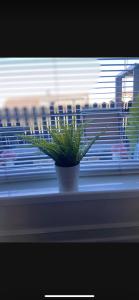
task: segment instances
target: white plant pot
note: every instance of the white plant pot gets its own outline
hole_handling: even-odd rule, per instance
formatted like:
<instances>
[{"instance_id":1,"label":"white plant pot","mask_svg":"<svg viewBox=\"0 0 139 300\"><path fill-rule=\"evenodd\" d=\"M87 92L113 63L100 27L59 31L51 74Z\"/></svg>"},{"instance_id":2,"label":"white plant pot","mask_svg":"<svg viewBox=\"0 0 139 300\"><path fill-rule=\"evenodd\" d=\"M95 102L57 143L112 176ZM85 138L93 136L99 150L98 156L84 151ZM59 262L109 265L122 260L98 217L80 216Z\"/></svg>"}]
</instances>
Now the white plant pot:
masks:
<instances>
[{"instance_id":1,"label":"white plant pot","mask_svg":"<svg viewBox=\"0 0 139 300\"><path fill-rule=\"evenodd\" d=\"M77 165L72 167L63 167L55 166L56 168L57 177L58 181L59 191L61 192L65 192L78 191L78 182L79 178L80 164Z\"/></svg>"}]
</instances>

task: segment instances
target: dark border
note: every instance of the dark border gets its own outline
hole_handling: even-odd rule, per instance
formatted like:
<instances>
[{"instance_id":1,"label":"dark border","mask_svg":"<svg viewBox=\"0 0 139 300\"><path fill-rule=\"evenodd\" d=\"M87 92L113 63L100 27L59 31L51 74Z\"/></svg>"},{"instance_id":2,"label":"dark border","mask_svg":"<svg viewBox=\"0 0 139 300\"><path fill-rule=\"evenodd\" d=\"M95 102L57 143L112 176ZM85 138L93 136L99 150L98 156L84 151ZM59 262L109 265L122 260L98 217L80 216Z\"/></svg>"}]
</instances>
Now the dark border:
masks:
<instances>
[{"instance_id":1,"label":"dark border","mask_svg":"<svg viewBox=\"0 0 139 300\"><path fill-rule=\"evenodd\" d=\"M97 299L102 297L108 299L108 294L120 298L132 294L132 300L138 295L139 244L115 244L26 244L0 244L0 251L1 262L0 269L0 282L1 284L0 293L11 297L16 292L22 291L24 298L27 291L29 296L33 295L32 299L40 299L40 291L55 292L79 293L77 292L90 293L93 289L97 294ZM87 10L82 9L80 16L79 14L79 6L64 10L58 7L37 9L31 7L18 10L17 8L10 7L1 9L0 18L0 57L34 57L38 56L61 57L100 56L104 57L111 56L115 57L120 56L134 57L139 55L138 30L138 21L137 14L133 12L131 6L129 13L120 7L112 7L112 12L99 5L92 10L89 6Z\"/></svg>"},{"instance_id":2,"label":"dark border","mask_svg":"<svg viewBox=\"0 0 139 300\"><path fill-rule=\"evenodd\" d=\"M81 4L70 7L67 3L66 6L62 5L45 6L45 5L39 7L36 5L24 7L21 5L20 7L11 5L7 8L2 7L0 13L0 57L9 57L13 56L20 57L34 57L38 56L61 57L65 56L70 57L88 56L95 57L100 57L112 56L116 57L120 56L127 57L138 56L139 52L138 33L138 17L136 8L134 12L131 6L128 10L121 6L116 5L108 6L100 4L100 3L85 7Z\"/></svg>"},{"instance_id":3,"label":"dark border","mask_svg":"<svg viewBox=\"0 0 139 300\"><path fill-rule=\"evenodd\" d=\"M70 294L74 293L91 294L93 290L97 296L97 299L107 299L108 296L117 295L118 299L121 299L119 295L126 295L128 300L128 295L139 295L138 277L139 263L139 244L125 243L111 243L106 244L102 243L95 244L46 244L48 243L42 244L20 244L0 244L0 250L1 264L0 293L7 291L6 293L19 293L21 290L23 296L26 292L29 295L40 295L46 293L61 294L62 293Z\"/></svg>"}]
</instances>

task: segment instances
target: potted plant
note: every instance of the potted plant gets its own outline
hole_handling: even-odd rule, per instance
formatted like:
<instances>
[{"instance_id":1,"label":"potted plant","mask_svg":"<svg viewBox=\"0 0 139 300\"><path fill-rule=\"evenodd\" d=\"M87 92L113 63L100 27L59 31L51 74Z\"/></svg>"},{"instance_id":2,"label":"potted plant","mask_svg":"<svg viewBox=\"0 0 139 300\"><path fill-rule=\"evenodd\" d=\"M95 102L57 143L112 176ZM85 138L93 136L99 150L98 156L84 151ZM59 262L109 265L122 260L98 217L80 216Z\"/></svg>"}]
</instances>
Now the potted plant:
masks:
<instances>
[{"instance_id":1,"label":"potted plant","mask_svg":"<svg viewBox=\"0 0 139 300\"><path fill-rule=\"evenodd\" d=\"M135 159L139 159L139 94L134 101L134 106L130 107L129 109L129 113L128 113L126 129L126 134L130 143L130 156L134 158Z\"/></svg>"},{"instance_id":2,"label":"potted plant","mask_svg":"<svg viewBox=\"0 0 139 300\"><path fill-rule=\"evenodd\" d=\"M55 164L56 170L59 186L59 191L61 192L78 191L78 182L80 166L80 162L94 143L99 138L100 134L97 134L95 137L88 140L86 144L82 143L82 139L84 131L84 125L77 125L74 118L71 124L65 123L60 122L58 128L48 128L47 130L51 137L51 141L47 141L45 138L24 135L20 135L21 138L30 143L34 146L38 147L42 152L50 157L54 160Z\"/></svg>"}]
</instances>

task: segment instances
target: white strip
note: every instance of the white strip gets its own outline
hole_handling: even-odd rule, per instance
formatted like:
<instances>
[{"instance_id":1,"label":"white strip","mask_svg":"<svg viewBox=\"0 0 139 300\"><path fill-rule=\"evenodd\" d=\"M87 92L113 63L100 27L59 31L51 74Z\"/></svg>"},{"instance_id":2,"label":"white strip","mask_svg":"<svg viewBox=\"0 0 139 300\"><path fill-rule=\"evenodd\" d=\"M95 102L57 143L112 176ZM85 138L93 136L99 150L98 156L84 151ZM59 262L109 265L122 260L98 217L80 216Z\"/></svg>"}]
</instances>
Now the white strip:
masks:
<instances>
[{"instance_id":1,"label":"white strip","mask_svg":"<svg viewBox=\"0 0 139 300\"><path fill-rule=\"evenodd\" d=\"M89 297L93 298L96 296L94 295L46 295L43 297L50 298L89 298Z\"/></svg>"},{"instance_id":2,"label":"white strip","mask_svg":"<svg viewBox=\"0 0 139 300\"><path fill-rule=\"evenodd\" d=\"M81 187L85 187L92 186L90 187L95 186L106 186L113 185L111 186L116 185L120 185L125 184L123 182L119 182L115 183L117 182L114 182L110 183L104 183L90 184L85 184L81 185ZM138 182L137 181L137 183L138 183Z\"/></svg>"}]
</instances>

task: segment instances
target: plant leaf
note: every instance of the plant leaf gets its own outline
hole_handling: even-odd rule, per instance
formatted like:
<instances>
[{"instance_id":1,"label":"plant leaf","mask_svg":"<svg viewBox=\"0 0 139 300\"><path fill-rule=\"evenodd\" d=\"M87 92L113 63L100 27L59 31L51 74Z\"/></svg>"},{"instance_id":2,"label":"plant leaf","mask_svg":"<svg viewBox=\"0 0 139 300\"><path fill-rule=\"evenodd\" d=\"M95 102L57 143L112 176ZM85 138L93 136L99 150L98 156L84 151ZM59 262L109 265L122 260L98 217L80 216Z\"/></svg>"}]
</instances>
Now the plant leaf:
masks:
<instances>
[{"instance_id":1,"label":"plant leaf","mask_svg":"<svg viewBox=\"0 0 139 300\"><path fill-rule=\"evenodd\" d=\"M61 121L59 128L48 128L48 132L51 136L52 137L52 141L47 141L46 139L42 138L37 138L33 136L21 135L19 137L28 142L29 142L34 146L38 147L42 152L46 154L54 160L56 165L60 166L69 167L77 165L86 154L92 145L98 139L100 134L98 134L86 145L82 147L81 145L81 141L84 133L84 127L82 123L77 126L75 121L74 118L72 124L65 123L67 124L63 125Z\"/></svg>"}]
</instances>

